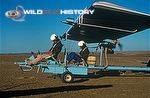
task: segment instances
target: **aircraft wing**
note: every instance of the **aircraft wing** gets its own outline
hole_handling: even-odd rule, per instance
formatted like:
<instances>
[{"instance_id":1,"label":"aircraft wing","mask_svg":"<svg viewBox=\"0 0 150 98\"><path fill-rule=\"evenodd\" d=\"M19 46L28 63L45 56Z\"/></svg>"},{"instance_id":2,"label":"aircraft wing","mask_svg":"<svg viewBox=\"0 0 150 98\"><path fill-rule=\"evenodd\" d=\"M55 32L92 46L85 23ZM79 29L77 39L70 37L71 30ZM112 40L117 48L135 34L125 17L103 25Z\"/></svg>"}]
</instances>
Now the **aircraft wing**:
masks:
<instances>
[{"instance_id":1,"label":"aircraft wing","mask_svg":"<svg viewBox=\"0 0 150 98\"><path fill-rule=\"evenodd\" d=\"M99 1L100 2L97 2L93 3L89 9L90 10L94 10L94 13L92 14L85 14L80 16L75 22L67 23L65 23L73 26L67 31L68 35L68 39L73 40L80 41L78 40L83 40L88 43L98 43L105 39L118 39L138 32L146 29L150 28L150 14L147 14L139 12L132 10L127 9L117 5L111 3ZM65 37L65 34L62 36Z\"/></svg>"}]
</instances>

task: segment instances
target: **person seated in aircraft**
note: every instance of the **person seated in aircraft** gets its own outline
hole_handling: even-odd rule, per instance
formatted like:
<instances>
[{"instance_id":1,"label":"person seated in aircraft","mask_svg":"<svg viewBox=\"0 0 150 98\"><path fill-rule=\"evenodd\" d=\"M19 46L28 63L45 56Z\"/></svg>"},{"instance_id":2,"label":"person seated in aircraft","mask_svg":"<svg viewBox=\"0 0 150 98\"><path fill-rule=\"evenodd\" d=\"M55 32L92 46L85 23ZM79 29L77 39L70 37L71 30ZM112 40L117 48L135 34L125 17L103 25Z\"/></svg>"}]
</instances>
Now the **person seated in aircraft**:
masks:
<instances>
[{"instance_id":1,"label":"person seated in aircraft","mask_svg":"<svg viewBox=\"0 0 150 98\"><path fill-rule=\"evenodd\" d=\"M62 48L62 46L63 46L61 42L56 34L52 34L50 38L53 42L53 44L49 51L47 51L49 52L44 54L38 53L37 57L33 60L28 59L24 61L28 62L27 63L27 64L32 65L36 64L44 59L47 60L48 59L57 60L57 57L60 52L61 52Z\"/></svg>"},{"instance_id":2,"label":"person seated in aircraft","mask_svg":"<svg viewBox=\"0 0 150 98\"><path fill-rule=\"evenodd\" d=\"M66 61L67 59L67 64L71 62L73 60L77 63L81 63L82 62L86 64L87 66L87 59L89 55L89 51L88 47L87 47L85 42L84 41L80 41L79 40L78 45L81 49L79 53L80 54L78 54L74 52L72 52L68 55Z\"/></svg>"}]
</instances>

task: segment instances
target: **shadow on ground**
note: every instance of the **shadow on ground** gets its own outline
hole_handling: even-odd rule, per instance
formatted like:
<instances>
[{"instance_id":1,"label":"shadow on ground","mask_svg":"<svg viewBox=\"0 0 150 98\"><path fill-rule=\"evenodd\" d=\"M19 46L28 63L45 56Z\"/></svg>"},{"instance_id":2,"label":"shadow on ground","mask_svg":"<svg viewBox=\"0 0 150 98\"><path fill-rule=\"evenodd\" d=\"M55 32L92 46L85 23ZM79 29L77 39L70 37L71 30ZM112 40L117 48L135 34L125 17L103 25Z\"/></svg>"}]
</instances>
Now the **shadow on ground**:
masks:
<instances>
[{"instance_id":1,"label":"shadow on ground","mask_svg":"<svg viewBox=\"0 0 150 98\"><path fill-rule=\"evenodd\" d=\"M72 86L62 86L58 87L44 88L35 89L23 90L6 91L2 91L0 92L0 96L1 96L5 97L3 98L10 97L25 96L33 95L44 94L51 93L55 93L67 91L72 91L85 90L94 89L105 88L114 87L111 85L87 85L89 86L83 85L74 85Z\"/></svg>"},{"instance_id":2,"label":"shadow on ground","mask_svg":"<svg viewBox=\"0 0 150 98\"><path fill-rule=\"evenodd\" d=\"M90 80L91 79L86 79L80 78L82 79L74 80L73 83L80 83L85 82Z\"/></svg>"}]
</instances>

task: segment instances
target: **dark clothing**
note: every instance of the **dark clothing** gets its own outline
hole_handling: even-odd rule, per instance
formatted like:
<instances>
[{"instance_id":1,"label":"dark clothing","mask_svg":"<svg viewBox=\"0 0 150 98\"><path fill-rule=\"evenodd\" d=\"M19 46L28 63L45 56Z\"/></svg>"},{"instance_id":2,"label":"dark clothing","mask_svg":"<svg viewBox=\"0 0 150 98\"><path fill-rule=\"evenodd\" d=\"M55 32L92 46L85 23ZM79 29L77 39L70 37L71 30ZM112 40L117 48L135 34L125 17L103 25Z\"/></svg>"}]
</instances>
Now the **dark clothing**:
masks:
<instances>
[{"instance_id":1,"label":"dark clothing","mask_svg":"<svg viewBox=\"0 0 150 98\"><path fill-rule=\"evenodd\" d=\"M67 57L67 61L70 62L71 60L75 60L77 62L82 62L82 60L80 56L74 52L71 52Z\"/></svg>"},{"instance_id":2,"label":"dark clothing","mask_svg":"<svg viewBox=\"0 0 150 98\"><path fill-rule=\"evenodd\" d=\"M79 55L73 52L70 53L67 57L67 61L70 62L71 60L75 60L77 62L82 62L82 60L83 58L86 63L89 53L89 51L87 47L84 47L79 53Z\"/></svg>"},{"instance_id":3,"label":"dark clothing","mask_svg":"<svg viewBox=\"0 0 150 98\"><path fill-rule=\"evenodd\" d=\"M79 53L81 58L83 58L86 62L89 55L89 51L88 47L85 46Z\"/></svg>"},{"instance_id":4,"label":"dark clothing","mask_svg":"<svg viewBox=\"0 0 150 98\"><path fill-rule=\"evenodd\" d=\"M53 44L50 50L49 51L50 53L51 51L54 56L53 56L56 60L58 55L61 51L63 46L61 42L61 41L58 40L57 42L53 43Z\"/></svg>"}]
</instances>

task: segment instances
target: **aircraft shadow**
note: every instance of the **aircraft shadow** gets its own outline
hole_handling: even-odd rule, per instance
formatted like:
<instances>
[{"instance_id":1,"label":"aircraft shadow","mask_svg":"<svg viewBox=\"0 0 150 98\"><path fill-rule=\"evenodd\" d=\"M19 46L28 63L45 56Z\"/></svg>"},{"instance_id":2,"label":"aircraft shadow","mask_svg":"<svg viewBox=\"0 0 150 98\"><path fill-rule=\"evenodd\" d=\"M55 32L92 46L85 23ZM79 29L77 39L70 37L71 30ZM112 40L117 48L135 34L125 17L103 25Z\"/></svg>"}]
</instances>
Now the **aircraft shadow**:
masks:
<instances>
[{"instance_id":1,"label":"aircraft shadow","mask_svg":"<svg viewBox=\"0 0 150 98\"><path fill-rule=\"evenodd\" d=\"M42 88L36 89L22 90L7 91L0 91L0 96L3 96L3 98L14 97L23 96L36 95L40 94L55 93L67 91L73 91L84 90L97 89L101 88L105 88L114 87L111 85L73 85L71 86L64 86L56 87Z\"/></svg>"},{"instance_id":2,"label":"aircraft shadow","mask_svg":"<svg viewBox=\"0 0 150 98\"><path fill-rule=\"evenodd\" d=\"M91 80L89 79L85 78L87 79L82 78L81 79L75 80L74 79L73 83L80 83Z\"/></svg>"},{"instance_id":3,"label":"aircraft shadow","mask_svg":"<svg viewBox=\"0 0 150 98\"><path fill-rule=\"evenodd\" d=\"M88 76L76 76L76 77L89 78L89 79L92 78L99 78L107 76L120 76L120 72L118 71L97 71L99 72L89 74Z\"/></svg>"}]
</instances>

